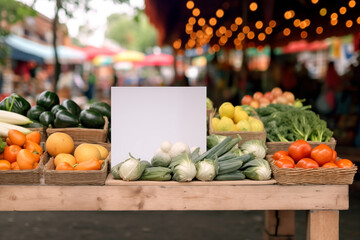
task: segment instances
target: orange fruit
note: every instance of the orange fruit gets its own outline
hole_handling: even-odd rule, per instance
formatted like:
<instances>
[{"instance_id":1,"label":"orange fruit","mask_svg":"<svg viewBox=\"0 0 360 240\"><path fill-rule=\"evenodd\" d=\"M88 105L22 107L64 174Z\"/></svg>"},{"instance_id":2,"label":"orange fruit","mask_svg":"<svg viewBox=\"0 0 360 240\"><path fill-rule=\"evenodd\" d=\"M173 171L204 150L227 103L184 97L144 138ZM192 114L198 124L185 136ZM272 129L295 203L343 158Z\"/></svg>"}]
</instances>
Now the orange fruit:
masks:
<instances>
[{"instance_id":1,"label":"orange fruit","mask_svg":"<svg viewBox=\"0 0 360 240\"><path fill-rule=\"evenodd\" d=\"M50 155L54 157L61 153L67 153L69 154L73 152L74 148L74 142L71 136L65 133L60 132L56 132L56 133L51 134L48 138L46 142L46 149Z\"/></svg>"},{"instance_id":2,"label":"orange fruit","mask_svg":"<svg viewBox=\"0 0 360 240\"><path fill-rule=\"evenodd\" d=\"M77 146L74 152L74 155L77 162L78 163L84 162L89 160L93 158L101 159L101 154L97 147L92 144L81 143L78 147Z\"/></svg>"},{"instance_id":3,"label":"orange fruit","mask_svg":"<svg viewBox=\"0 0 360 240\"><path fill-rule=\"evenodd\" d=\"M76 164L76 160L74 156L71 154L63 153L58 154L55 158L54 161L55 168L56 167L60 164L59 163L63 162L67 162L68 163L72 166L74 166Z\"/></svg>"}]
</instances>

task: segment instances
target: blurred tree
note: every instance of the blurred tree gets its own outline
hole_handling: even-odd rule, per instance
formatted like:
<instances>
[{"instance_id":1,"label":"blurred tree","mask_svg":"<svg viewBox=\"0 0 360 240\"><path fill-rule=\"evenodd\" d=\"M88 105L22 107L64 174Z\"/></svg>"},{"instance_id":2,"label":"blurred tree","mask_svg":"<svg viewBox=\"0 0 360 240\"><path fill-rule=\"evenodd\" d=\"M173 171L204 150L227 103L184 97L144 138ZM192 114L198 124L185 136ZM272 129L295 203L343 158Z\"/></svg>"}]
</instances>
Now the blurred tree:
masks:
<instances>
[{"instance_id":1,"label":"blurred tree","mask_svg":"<svg viewBox=\"0 0 360 240\"><path fill-rule=\"evenodd\" d=\"M23 4L14 0L0 0L0 57L0 63L3 64L5 63L5 58L4 58L8 53L8 49L5 44L4 37L8 35L9 33L9 29L8 27L15 23L24 19L25 17L30 16L34 16L37 14L34 10Z\"/></svg>"},{"instance_id":2,"label":"blurred tree","mask_svg":"<svg viewBox=\"0 0 360 240\"><path fill-rule=\"evenodd\" d=\"M132 16L125 14L113 14L109 16L107 20L108 22L108 29L106 33L106 37L115 41L123 47L128 49L140 51L145 52L147 48L152 47L156 45L157 37L157 33L154 27L150 25L149 21L147 17L142 11L138 11L136 15Z\"/></svg>"},{"instance_id":3,"label":"blurred tree","mask_svg":"<svg viewBox=\"0 0 360 240\"><path fill-rule=\"evenodd\" d=\"M73 11L77 10L82 9L85 11L89 11L91 9L90 7L90 3L94 0L47 0L55 2L55 15L53 21L53 26L52 30L53 36L53 43L55 62L55 67L54 80L55 78L54 91L56 92L56 88L59 78L61 71L61 64L60 64L58 55L56 47L57 45L57 36L56 34L58 29L59 23L59 12L64 12L68 17L72 17L73 15ZM110 0L116 3L124 3L129 4L129 0ZM33 0L33 5L32 3L33 7L37 1L38 0ZM6 1L8 0L4 0L2 1Z\"/></svg>"}]
</instances>

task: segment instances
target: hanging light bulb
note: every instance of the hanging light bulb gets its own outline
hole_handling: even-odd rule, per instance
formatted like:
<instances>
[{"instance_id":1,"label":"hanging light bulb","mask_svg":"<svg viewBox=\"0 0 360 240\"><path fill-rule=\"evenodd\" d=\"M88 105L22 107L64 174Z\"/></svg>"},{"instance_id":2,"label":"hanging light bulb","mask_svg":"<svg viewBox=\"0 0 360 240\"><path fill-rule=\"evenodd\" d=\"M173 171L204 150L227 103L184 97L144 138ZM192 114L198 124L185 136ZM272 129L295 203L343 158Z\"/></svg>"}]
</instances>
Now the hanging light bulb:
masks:
<instances>
[{"instance_id":1,"label":"hanging light bulb","mask_svg":"<svg viewBox=\"0 0 360 240\"><path fill-rule=\"evenodd\" d=\"M310 1L314 4L317 4L318 2L318 0L312 0Z\"/></svg>"},{"instance_id":2,"label":"hanging light bulb","mask_svg":"<svg viewBox=\"0 0 360 240\"><path fill-rule=\"evenodd\" d=\"M255 33L252 31L250 31L247 35L248 39L250 39L250 40L254 38L255 37Z\"/></svg>"},{"instance_id":3,"label":"hanging light bulb","mask_svg":"<svg viewBox=\"0 0 360 240\"><path fill-rule=\"evenodd\" d=\"M189 10L190 9L194 8L194 2L192 1L188 1L186 4L186 6Z\"/></svg>"},{"instance_id":4,"label":"hanging light bulb","mask_svg":"<svg viewBox=\"0 0 360 240\"><path fill-rule=\"evenodd\" d=\"M360 17L357 18L357 23L360 24Z\"/></svg>"},{"instance_id":5,"label":"hanging light bulb","mask_svg":"<svg viewBox=\"0 0 360 240\"><path fill-rule=\"evenodd\" d=\"M295 19L293 23L295 27L299 27L301 22L300 19Z\"/></svg>"},{"instance_id":6,"label":"hanging light bulb","mask_svg":"<svg viewBox=\"0 0 360 240\"><path fill-rule=\"evenodd\" d=\"M352 1L349 1L348 6L349 4L350 9L351 8L355 7L356 3L354 0L350 0Z\"/></svg>"},{"instance_id":7,"label":"hanging light bulb","mask_svg":"<svg viewBox=\"0 0 360 240\"><path fill-rule=\"evenodd\" d=\"M323 32L323 28L320 26L316 28L316 33L318 34L322 34Z\"/></svg>"},{"instance_id":8,"label":"hanging light bulb","mask_svg":"<svg viewBox=\"0 0 360 240\"><path fill-rule=\"evenodd\" d=\"M303 39L307 38L308 34L306 31L302 31L300 35L302 39L303 37Z\"/></svg>"},{"instance_id":9,"label":"hanging light bulb","mask_svg":"<svg viewBox=\"0 0 360 240\"><path fill-rule=\"evenodd\" d=\"M235 20L235 24L237 25L241 25L243 23L243 19L241 17L237 17Z\"/></svg>"},{"instance_id":10,"label":"hanging light bulb","mask_svg":"<svg viewBox=\"0 0 360 240\"><path fill-rule=\"evenodd\" d=\"M209 19L209 23L211 26L215 26L217 23L217 22L216 18L213 17Z\"/></svg>"},{"instance_id":11,"label":"hanging light bulb","mask_svg":"<svg viewBox=\"0 0 360 240\"><path fill-rule=\"evenodd\" d=\"M353 24L353 21L351 20L347 20L346 23L346 27L351 28Z\"/></svg>"},{"instance_id":12,"label":"hanging light bulb","mask_svg":"<svg viewBox=\"0 0 360 240\"><path fill-rule=\"evenodd\" d=\"M250 29L248 26L244 26L242 30L244 34L245 32L245 34L249 33Z\"/></svg>"},{"instance_id":13,"label":"hanging light bulb","mask_svg":"<svg viewBox=\"0 0 360 240\"><path fill-rule=\"evenodd\" d=\"M273 31L271 27L266 27L265 29L265 33L268 35L270 35L272 32Z\"/></svg>"},{"instance_id":14,"label":"hanging light bulb","mask_svg":"<svg viewBox=\"0 0 360 240\"><path fill-rule=\"evenodd\" d=\"M283 31L283 35L285 36L289 36L291 32L292 31L288 28L285 28Z\"/></svg>"},{"instance_id":15,"label":"hanging light bulb","mask_svg":"<svg viewBox=\"0 0 360 240\"><path fill-rule=\"evenodd\" d=\"M261 29L263 26L263 22L262 21L258 21L255 23L255 27L258 29Z\"/></svg>"},{"instance_id":16,"label":"hanging light bulb","mask_svg":"<svg viewBox=\"0 0 360 240\"><path fill-rule=\"evenodd\" d=\"M270 20L269 25L272 29L273 28L276 26L276 21L274 20Z\"/></svg>"},{"instance_id":17,"label":"hanging light bulb","mask_svg":"<svg viewBox=\"0 0 360 240\"><path fill-rule=\"evenodd\" d=\"M237 36L238 39L240 40L244 40L245 38L245 34L242 32L240 32Z\"/></svg>"},{"instance_id":18,"label":"hanging light bulb","mask_svg":"<svg viewBox=\"0 0 360 240\"><path fill-rule=\"evenodd\" d=\"M195 17L190 17L188 21L189 23L189 24L193 25L197 22L196 21Z\"/></svg>"},{"instance_id":19,"label":"hanging light bulb","mask_svg":"<svg viewBox=\"0 0 360 240\"><path fill-rule=\"evenodd\" d=\"M327 13L327 9L325 8L320 9L320 12L319 12L321 16L325 16Z\"/></svg>"},{"instance_id":20,"label":"hanging light bulb","mask_svg":"<svg viewBox=\"0 0 360 240\"><path fill-rule=\"evenodd\" d=\"M266 37L267 36L263 33L260 33L258 36L259 41L264 41Z\"/></svg>"},{"instance_id":21,"label":"hanging light bulb","mask_svg":"<svg viewBox=\"0 0 360 240\"><path fill-rule=\"evenodd\" d=\"M231 31L235 32L236 31L238 30L238 25L236 24L232 24L230 27Z\"/></svg>"},{"instance_id":22,"label":"hanging light bulb","mask_svg":"<svg viewBox=\"0 0 360 240\"><path fill-rule=\"evenodd\" d=\"M204 26L206 22L204 18L199 18L198 21L198 25L200 26Z\"/></svg>"},{"instance_id":23,"label":"hanging light bulb","mask_svg":"<svg viewBox=\"0 0 360 240\"><path fill-rule=\"evenodd\" d=\"M224 15L224 11L222 9L218 9L216 12L216 16L219 18L222 18Z\"/></svg>"},{"instance_id":24,"label":"hanging light bulb","mask_svg":"<svg viewBox=\"0 0 360 240\"><path fill-rule=\"evenodd\" d=\"M347 10L346 7L342 7L339 9L339 13L343 15L345 14Z\"/></svg>"},{"instance_id":25,"label":"hanging light bulb","mask_svg":"<svg viewBox=\"0 0 360 240\"><path fill-rule=\"evenodd\" d=\"M258 7L258 4L256 2L252 2L251 4L250 2L249 9L252 11L256 11Z\"/></svg>"}]
</instances>

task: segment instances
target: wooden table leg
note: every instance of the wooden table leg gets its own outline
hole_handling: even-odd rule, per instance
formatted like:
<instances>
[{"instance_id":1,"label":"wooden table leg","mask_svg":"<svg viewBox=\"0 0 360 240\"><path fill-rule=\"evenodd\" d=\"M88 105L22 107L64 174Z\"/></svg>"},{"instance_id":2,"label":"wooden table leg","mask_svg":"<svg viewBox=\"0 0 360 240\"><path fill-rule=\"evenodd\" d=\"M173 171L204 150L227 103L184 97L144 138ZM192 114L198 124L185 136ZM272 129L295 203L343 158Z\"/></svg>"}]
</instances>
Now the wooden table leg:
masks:
<instances>
[{"instance_id":1,"label":"wooden table leg","mask_svg":"<svg viewBox=\"0 0 360 240\"><path fill-rule=\"evenodd\" d=\"M263 237L264 240L294 240L295 238L295 211L291 210L284 210L280 211L276 210L269 210L265 211L265 229Z\"/></svg>"},{"instance_id":2,"label":"wooden table leg","mask_svg":"<svg viewBox=\"0 0 360 240\"><path fill-rule=\"evenodd\" d=\"M307 231L306 240L339 240L339 211L335 210L324 211L320 210L312 210L307 212Z\"/></svg>"}]
</instances>

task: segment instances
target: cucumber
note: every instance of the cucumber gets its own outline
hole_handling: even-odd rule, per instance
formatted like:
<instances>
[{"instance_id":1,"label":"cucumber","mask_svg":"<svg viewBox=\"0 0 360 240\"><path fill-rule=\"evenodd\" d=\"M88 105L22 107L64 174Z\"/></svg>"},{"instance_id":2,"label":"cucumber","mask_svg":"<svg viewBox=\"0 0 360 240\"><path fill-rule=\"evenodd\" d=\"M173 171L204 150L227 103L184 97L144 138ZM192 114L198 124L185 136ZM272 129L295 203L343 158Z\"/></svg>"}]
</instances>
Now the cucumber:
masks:
<instances>
[{"instance_id":1,"label":"cucumber","mask_svg":"<svg viewBox=\"0 0 360 240\"><path fill-rule=\"evenodd\" d=\"M229 173L237 170L240 169L243 164L243 161L241 160L235 159L232 159L228 160L219 162L219 171L218 173L219 175Z\"/></svg>"},{"instance_id":2,"label":"cucumber","mask_svg":"<svg viewBox=\"0 0 360 240\"><path fill-rule=\"evenodd\" d=\"M61 105L65 107L67 111L78 117L79 117L79 115L81 111L81 109L77 103L70 99L66 99L66 101L65 99Z\"/></svg>"},{"instance_id":3,"label":"cucumber","mask_svg":"<svg viewBox=\"0 0 360 240\"><path fill-rule=\"evenodd\" d=\"M50 111L46 111L42 113L39 118L40 123L47 127L51 126L53 123L55 118L54 114Z\"/></svg>"},{"instance_id":4,"label":"cucumber","mask_svg":"<svg viewBox=\"0 0 360 240\"><path fill-rule=\"evenodd\" d=\"M215 153L225 147L232 139L232 138L233 137L229 136L209 150L202 154L193 161L197 162L203 160L205 158L211 158L216 155L215 154Z\"/></svg>"},{"instance_id":5,"label":"cucumber","mask_svg":"<svg viewBox=\"0 0 360 240\"><path fill-rule=\"evenodd\" d=\"M39 121L39 118L40 114L46 111L43 107L36 105L32 107L28 110L27 115L27 117L33 120Z\"/></svg>"},{"instance_id":6,"label":"cucumber","mask_svg":"<svg viewBox=\"0 0 360 240\"><path fill-rule=\"evenodd\" d=\"M90 105L89 109L95 110L101 113L102 115L107 117L109 122L111 121L111 109L110 105L104 102L95 102Z\"/></svg>"},{"instance_id":7,"label":"cucumber","mask_svg":"<svg viewBox=\"0 0 360 240\"><path fill-rule=\"evenodd\" d=\"M218 175L215 177L215 180L222 181L239 180L241 180L245 179L245 175L240 171L238 170L236 171L224 174Z\"/></svg>"},{"instance_id":8,"label":"cucumber","mask_svg":"<svg viewBox=\"0 0 360 240\"><path fill-rule=\"evenodd\" d=\"M100 129L104 127L105 121L101 113L98 112L94 110L89 109L83 110L82 110L80 114L80 122L84 128L91 128Z\"/></svg>"}]
</instances>

